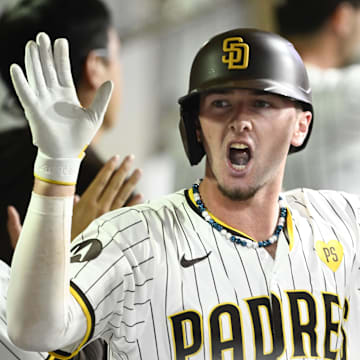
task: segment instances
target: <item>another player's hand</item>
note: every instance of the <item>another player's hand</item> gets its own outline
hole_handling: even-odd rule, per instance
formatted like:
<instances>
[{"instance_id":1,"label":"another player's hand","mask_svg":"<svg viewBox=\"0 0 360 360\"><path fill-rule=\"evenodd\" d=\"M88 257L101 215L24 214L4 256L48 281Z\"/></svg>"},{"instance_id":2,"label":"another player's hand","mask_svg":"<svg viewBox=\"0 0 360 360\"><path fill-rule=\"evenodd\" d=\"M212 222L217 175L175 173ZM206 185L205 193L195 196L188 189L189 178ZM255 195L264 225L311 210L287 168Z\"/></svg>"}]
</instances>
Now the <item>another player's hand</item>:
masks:
<instances>
[{"instance_id":1,"label":"another player's hand","mask_svg":"<svg viewBox=\"0 0 360 360\"><path fill-rule=\"evenodd\" d=\"M8 206L7 211L8 215L7 222L7 229L9 236L11 245L13 249L15 249L22 227L20 216L17 210L14 206Z\"/></svg>"},{"instance_id":2,"label":"another player's hand","mask_svg":"<svg viewBox=\"0 0 360 360\"><path fill-rule=\"evenodd\" d=\"M127 156L118 168L118 157L114 155L103 167L83 194L78 202L74 204L72 227L72 239L82 232L90 223L94 219L107 212L125 206L129 206L137 204L142 201L142 194L133 194L134 189L140 178L142 172L138 169L134 170L130 176L129 175L132 160L132 156Z\"/></svg>"},{"instance_id":3,"label":"another player's hand","mask_svg":"<svg viewBox=\"0 0 360 360\"><path fill-rule=\"evenodd\" d=\"M138 193L133 193L136 185L140 179L141 173L139 169L134 170L130 176L128 176L132 160L131 156L127 156L123 161L121 165L117 167L118 161L118 157L111 158L102 168L81 197L81 199L77 194L74 199L74 204L72 228L72 240L85 229L89 225L91 221L108 211L125 206L130 206L138 204L142 202L142 195ZM8 206L8 213L7 228L9 235L11 244L14 249L16 245L22 228L19 214L17 210L14 206Z\"/></svg>"},{"instance_id":4,"label":"another player's hand","mask_svg":"<svg viewBox=\"0 0 360 360\"><path fill-rule=\"evenodd\" d=\"M21 68L14 63L10 69L11 76L16 92L23 107L32 132L33 142L39 149L38 156L35 166L35 173L38 177L62 183L73 183L77 176L78 169L83 153L84 148L90 143L100 126L110 98L113 86L110 81L103 84L98 90L92 105L87 110L80 105L73 82L71 72L68 43L66 39L56 39L53 50L49 37L44 33L39 33L35 41L28 41L25 50L25 56L26 78Z\"/></svg>"}]
</instances>

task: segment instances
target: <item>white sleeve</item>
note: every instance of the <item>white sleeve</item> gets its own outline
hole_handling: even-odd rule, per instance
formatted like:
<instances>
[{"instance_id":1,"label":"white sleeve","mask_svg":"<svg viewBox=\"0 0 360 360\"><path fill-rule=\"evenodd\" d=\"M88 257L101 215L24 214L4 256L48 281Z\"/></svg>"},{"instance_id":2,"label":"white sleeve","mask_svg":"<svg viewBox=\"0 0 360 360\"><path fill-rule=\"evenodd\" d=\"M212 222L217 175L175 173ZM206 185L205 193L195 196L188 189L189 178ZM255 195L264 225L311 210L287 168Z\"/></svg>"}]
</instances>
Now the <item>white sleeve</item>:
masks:
<instances>
[{"instance_id":1,"label":"white sleeve","mask_svg":"<svg viewBox=\"0 0 360 360\"><path fill-rule=\"evenodd\" d=\"M8 285L10 276L10 270L9 266L0 260L0 359L3 360L43 360L48 358L48 353L30 352L24 351L13 344L10 340L7 333L6 305L6 301Z\"/></svg>"},{"instance_id":2,"label":"white sleeve","mask_svg":"<svg viewBox=\"0 0 360 360\"><path fill-rule=\"evenodd\" d=\"M33 193L18 243L15 252L12 264L8 295L7 315L9 336L16 345L24 349L34 351L49 351L69 345L73 343L85 335L86 327L86 321L85 316L81 316L81 310L70 294L69 277L69 251L71 235L71 224L73 201L73 197L47 197Z\"/></svg>"}]
</instances>

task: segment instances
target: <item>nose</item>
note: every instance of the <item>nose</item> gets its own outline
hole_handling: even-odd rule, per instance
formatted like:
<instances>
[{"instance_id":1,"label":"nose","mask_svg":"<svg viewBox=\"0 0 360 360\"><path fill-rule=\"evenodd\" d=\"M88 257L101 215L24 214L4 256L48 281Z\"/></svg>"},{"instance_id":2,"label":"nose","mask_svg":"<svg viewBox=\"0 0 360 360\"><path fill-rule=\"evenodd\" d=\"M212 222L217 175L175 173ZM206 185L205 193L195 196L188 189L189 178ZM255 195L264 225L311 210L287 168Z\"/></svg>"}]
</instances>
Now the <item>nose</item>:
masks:
<instances>
[{"instance_id":1,"label":"nose","mask_svg":"<svg viewBox=\"0 0 360 360\"><path fill-rule=\"evenodd\" d=\"M233 115L230 122L230 129L236 133L240 133L253 130L252 129L252 123L251 116L242 105L239 105Z\"/></svg>"}]
</instances>

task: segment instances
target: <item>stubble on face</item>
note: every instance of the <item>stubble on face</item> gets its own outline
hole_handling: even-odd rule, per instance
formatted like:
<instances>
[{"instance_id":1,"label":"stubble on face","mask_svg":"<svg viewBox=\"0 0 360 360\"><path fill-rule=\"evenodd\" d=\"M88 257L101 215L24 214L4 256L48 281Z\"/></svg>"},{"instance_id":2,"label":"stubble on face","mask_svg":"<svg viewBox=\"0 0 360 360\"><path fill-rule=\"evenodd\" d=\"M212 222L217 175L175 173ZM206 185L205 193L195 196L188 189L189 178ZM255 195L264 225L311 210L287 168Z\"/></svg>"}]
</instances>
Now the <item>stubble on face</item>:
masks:
<instances>
[{"instance_id":1,"label":"stubble on face","mask_svg":"<svg viewBox=\"0 0 360 360\"><path fill-rule=\"evenodd\" d=\"M233 201L245 201L253 197L258 191L261 187L262 186L257 186L249 187L249 188L245 190L237 188L228 188L222 185L218 182L218 188L222 194L223 195L229 199Z\"/></svg>"},{"instance_id":2,"label":"stubble on face","mask_svg":"<svg viewBox=\"0 0 360 360\"><path fill-rule=\"evenodd\" d=\"M262 188L263 184L261 183L255 183L251 185L247 185L246 188L241 187L237 186L232 186L225 184L221 180L221 176L215 172L214 173L210 152L208 151L206 166L206 177L213 179L216 183L217 188L223 196L233 201L245 201L255 196L258 191ZM205 146L207 150L209 146Z\"/></svg>"}]
</instances>

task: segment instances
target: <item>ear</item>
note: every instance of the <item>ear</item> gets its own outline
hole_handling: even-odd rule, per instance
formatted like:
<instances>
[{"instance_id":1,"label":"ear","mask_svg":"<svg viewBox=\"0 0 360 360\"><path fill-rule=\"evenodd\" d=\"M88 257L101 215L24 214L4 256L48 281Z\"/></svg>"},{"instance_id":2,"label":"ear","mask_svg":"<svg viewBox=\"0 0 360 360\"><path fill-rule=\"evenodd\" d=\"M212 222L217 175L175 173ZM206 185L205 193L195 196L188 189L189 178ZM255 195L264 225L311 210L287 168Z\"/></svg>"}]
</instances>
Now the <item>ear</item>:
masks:
<instances>
[{"instance_id":1,"label":"ear","mask_svg":"<svg viewBox=\"0 0 360 360\"><path fill-rule=\"evenodd\" d=\"M200 119L198 118L197 117L196 124L196 138L198 143L202 143L202 132L200 123Z\"/></svg>"},{"instance_id":2,"label":"ear","mask_svg":"<svg viewBox=\"0 0 360 360\"><path fill-rule=\"evenodd\" d=\"M350 35L353 30L354 7L348 2L344 1L337 6L330 19L330 23L333 31L341 37L346 37Z\"/></svg>"},{"instance_id":3,"label":"ear","mask_svg":"<svg viewBox=\"0 0 360 360\"><path fill-rule=\"evenodd\" d=\"M95 51L91 51L87 56L85 61L84 68L84 79L91 88L96 89L100 87L106 79L106 65L103 58L97 55Z\"/></svg>"},{"instance_id":4,"label":"ear","mask_svg":"<svg viewBox=\"0 0 360 360\"><path fill-rule=\"evenodd\" d=\"M292 139L291 144L295 147L301 146L303 143L308 133L309 128L312 118L312 113L309 111L299 111L298 116L296 120L296 125L294 130Z\"/></svg>"}]
</instances>

